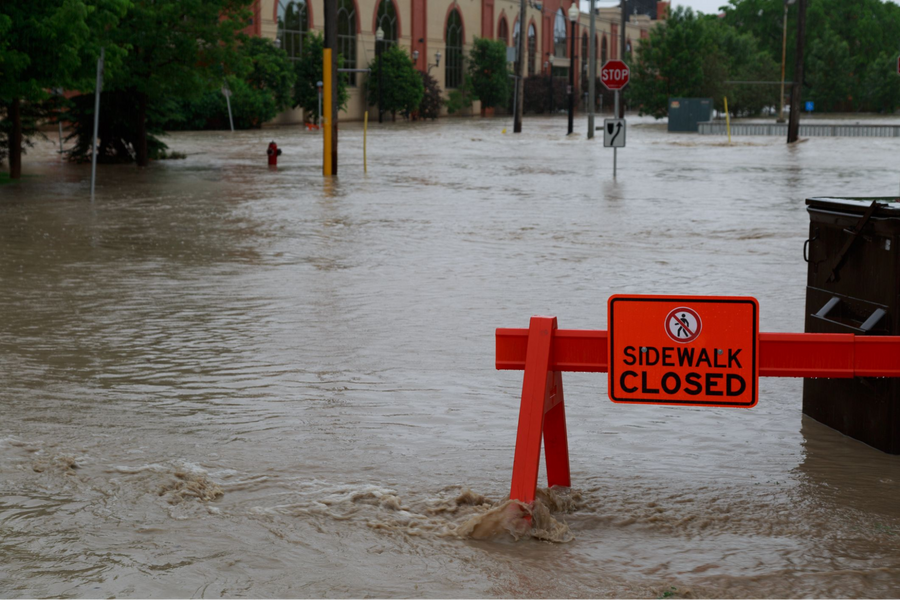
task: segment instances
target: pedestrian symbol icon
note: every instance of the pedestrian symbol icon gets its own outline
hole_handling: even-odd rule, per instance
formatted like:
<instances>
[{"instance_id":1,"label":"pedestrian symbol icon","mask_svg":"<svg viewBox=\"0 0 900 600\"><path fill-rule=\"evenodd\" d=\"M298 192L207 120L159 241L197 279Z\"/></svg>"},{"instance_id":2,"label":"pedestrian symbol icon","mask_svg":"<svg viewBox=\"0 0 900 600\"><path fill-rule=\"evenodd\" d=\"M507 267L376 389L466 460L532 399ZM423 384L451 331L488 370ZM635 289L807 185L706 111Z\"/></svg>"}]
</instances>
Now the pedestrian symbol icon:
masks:
<instances>
[{"instance_id":1,"label":"pedestrian symbol icon","mask_svg":"<svg viewBox=\"0 0 900 600\"><path fill-rule=\"evenodd\" d=\"M698 336L702 327L702 322L697 312L690 308L684 307L679 307L669 312L666 318L665 327L666 332L671 340L681 343L686 343L694 341Z\"/></svg>"}]
</instances>

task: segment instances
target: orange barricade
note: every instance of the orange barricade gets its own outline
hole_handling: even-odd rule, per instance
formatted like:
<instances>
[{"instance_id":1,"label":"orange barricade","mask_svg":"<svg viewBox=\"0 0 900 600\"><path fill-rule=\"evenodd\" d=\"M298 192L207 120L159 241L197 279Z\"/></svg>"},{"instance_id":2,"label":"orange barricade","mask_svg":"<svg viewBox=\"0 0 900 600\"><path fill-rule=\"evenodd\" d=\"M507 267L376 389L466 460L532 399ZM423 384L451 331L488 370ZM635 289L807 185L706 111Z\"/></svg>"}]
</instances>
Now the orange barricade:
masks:
<instances>
[{"instance_id":1,"label":"orange barricade","mask_svg":"<svg viewBox=\"0 0 900 600\"><path fill-rule=\"evenodd\" d=\"M530 503L535 500L542 439L544 446L549 487L571 485L562 378L563 371L604 373L608 371L608 332L603 330L558 330L556 317L534 316L528 329L496 329L496 369L501 370L525 370L516 442L510 498ZM853 334L759 333L759 375L765 377L847 378L859 377L900 377L900 336L858 336Z\"/></svg>"}]
</instances>

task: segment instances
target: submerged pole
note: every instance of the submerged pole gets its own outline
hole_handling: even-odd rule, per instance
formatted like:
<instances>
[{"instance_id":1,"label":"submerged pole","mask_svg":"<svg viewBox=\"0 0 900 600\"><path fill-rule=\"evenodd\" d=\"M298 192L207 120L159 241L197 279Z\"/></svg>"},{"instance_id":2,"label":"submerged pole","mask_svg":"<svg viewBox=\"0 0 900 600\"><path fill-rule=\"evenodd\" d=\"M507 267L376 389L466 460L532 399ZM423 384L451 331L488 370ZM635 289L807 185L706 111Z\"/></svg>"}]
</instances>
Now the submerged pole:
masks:
<instances>
[{"instance_id":1,"label":"submerged pole","mask_svg":"<svg viewBox=\"0 0 900 600\"><path fill-rule=\"evenodd\" d=\"M96 177L97 153L97 142L99 125L100 95L102 91L103 72L105 55L105 48L101 48L97 64L97 69L95 91L95 106L94 123L92 147L92 163L91 186L91 201L94 201Z\"/></svg>"}]
</instances>

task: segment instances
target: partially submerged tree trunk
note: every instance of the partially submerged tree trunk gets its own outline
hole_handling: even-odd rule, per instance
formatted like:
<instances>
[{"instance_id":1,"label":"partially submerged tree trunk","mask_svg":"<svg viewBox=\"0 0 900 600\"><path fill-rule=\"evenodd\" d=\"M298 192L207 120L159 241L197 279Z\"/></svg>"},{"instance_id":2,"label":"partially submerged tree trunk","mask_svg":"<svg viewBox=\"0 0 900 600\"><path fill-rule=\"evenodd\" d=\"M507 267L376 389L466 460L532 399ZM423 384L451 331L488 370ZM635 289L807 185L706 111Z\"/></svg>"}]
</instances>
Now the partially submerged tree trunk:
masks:
<instances>
[{"instance_id":1,"label":"partially submerged tree trunk","mask_svg":"<svg viewBox=\"0 0 900 600\"><path fill-rule=\"evenodd\" d=\"M140 167L145 167L149 165L149 156L147 138L147 111L148 99L146 94L142 93L138 93L138 108L136 116L137 120L137 134L135 142L136 165Z\"/></svg>"},{"instance_id":2,"label":"partially submerged tree trunk","mask_svg":"<svg viewBox=\"0 0 900 600\"><path fill-rule=\"evenodd\" d=\"M9 139L9 173L11 179L21 179L22 142L22 136L21 101L19 98L14 98L11 103L9 109L9 118L12 124L12 129Z\"/></svg>"}]
</instances>

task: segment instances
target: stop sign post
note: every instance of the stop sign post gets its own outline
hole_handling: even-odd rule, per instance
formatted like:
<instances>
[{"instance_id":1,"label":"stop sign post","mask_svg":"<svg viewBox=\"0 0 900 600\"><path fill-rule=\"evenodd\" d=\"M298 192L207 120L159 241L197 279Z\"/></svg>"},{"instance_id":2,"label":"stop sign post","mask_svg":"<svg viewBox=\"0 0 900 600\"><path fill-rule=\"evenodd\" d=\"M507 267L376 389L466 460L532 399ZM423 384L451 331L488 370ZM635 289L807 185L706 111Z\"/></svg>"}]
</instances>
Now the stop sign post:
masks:
<instances>
[{"instance_id":1,"label":"stop sign post","mask_svg":"<svg viewBox=\"0 0 900 600\"><path fill-rule=\"evenodd\" d=\"M602 67L600 75L601 81L606 88L615 92L615 119L619 118L619 91L628 84L630 77L630 71L628 66L622 60L608 60ZM614 146L614 178L616 177L617 165L617 148Z\"/></svg>"}]
</instances>

